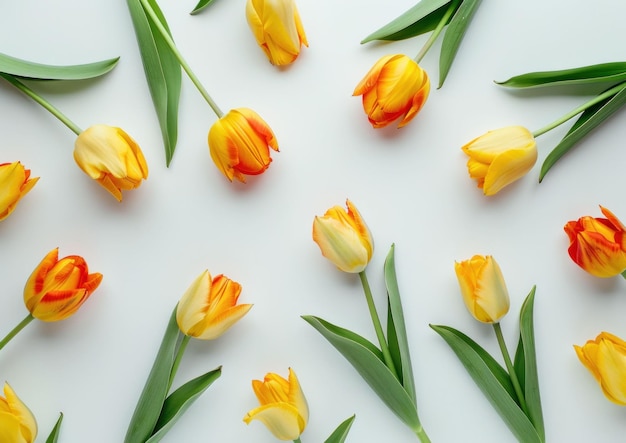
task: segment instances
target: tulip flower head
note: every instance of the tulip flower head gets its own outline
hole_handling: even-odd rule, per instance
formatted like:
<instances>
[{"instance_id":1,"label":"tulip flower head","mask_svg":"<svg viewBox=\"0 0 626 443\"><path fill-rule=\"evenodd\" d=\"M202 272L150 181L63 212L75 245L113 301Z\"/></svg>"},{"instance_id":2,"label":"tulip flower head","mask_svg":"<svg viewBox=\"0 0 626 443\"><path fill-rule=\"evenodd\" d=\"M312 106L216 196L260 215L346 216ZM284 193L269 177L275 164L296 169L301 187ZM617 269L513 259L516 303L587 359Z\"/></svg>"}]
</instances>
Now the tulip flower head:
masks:
<instances>
[{"instance_id":1,"label":"tulip flower head","mask_svg":"<svg viewBox=\"0 0 626 443\"><path fill-rule=\"evenodd\" d=\"M496 261L490 256L475 255L471 259L460 262L455 262L455 270L463 298L467 308L474 318L484 323L496 323L507 314L510 304L508 291L500 268Z\"/></svg>"},{"instance_id":2,"label":"tulip flower head","mask_svg":"<svg viewBox=\"0 0 626 443\"><path fill-rule=\"evenodd\" d=\"M81 256L71 255L58 260L58 247L49 252L31 274L24 288L24 301L28 310L34 318L48 322L62 320L74 314L82 305L99 285L102 279L102 273L89 273L87 264Z\"/></svg>"},{"instance_id":3,"label":"tulip flower head","mask_svg":"<svg viewBox=\"0 0 626 443\"><path fill-rule=\"evenodd\" d=\"M597 336L595 340L588 340L584 346L574 346L576 352L583 365L589 370L600 385L606 397L611 401L620 405L626 405L626 342L618 337L606 332L602 332Z\"/></svg>"},{"instance_id":4,"label":"tulip flower head","mask_svg":"<svg viewBox=\"0 0 626 443\"><path fill-rule=\"evenodd\" d=\"M0 221L5 219L12 213L20 199L26 195L38 181L39 177L30 178L30 170L25 168L19 161L17 162L0 164Z\"/></svg>"},{"instance_id":5,"label":"tulip flower head","mask_svg":"<svg viewBox=\"0 0 626 443\"><path fill-rule=\"evenodd\" d=\"M261 421L279 440L286 441L298 439L305 429L309 416L308 405L295 373L290 367L288 380L274 373L268 373L263 381L257 380L252 381L253 390L260 404L258 408L249 411L244 418L244 422L248 424L255 419Z\"/></svg>"},{"instance_id":6,"label":"tulip flower head","mask_svg":"<svg viewBox=\"0 0 626 443\"><path fill-rule=\"evenodd\" d=\"M246 18L258 44L265 53L271 63L278 66L287 65L295 61L299 54L302 45L308 46L307 40L296 5L294 0L248 0L246 4Z\"/></svg>"},{"instance_id":7,"label":"tulip flower head","mask_svg":"<svg viewBox=\"0 0 626 443\"><path fill-rule=\"evenodd\" d=\"M270 154L270 148L279 151L277 141L271 129L263 119L255 112L247 108L238 108L230 111L214 123L210 129L208 136L208 143L211 157L220 171L231 181L235 178L241 182L245 182L245 175L257 175L263 173L269 166L271 161Z\"/></svg>"},{"instance_id":8,"label":"tulip flower head","mask_svg":"<svg viewBox=\"0 0 626 443\"><path fill-rule=\"evenodd\" d=\"M596 218L588 216L581 217L576 221L570 221L563 227L570 240L568 252L572 260L584 270L597 277L612 277L626 271L626 238L625 234L626 228L618 218L609 210L600 205L601 212L607 218Z\"/></svg>"},{"instance_id":9,"label":"tulip flower head","mask_svg":"<svg viewBox=\"0 0 626 443\"><path fill-rule=\"evenodd\" d=\"M463 152L469 157L467 165L470 178L477 180L478 186L487 196L494 195L506 186L521 178L531 170L535 163L538 156L534 137L527 128L519 126L510 126L489 132L471 141L462 147Z\"/></svg>"},{"instance_id":10,"label":"tulip flower head","mask_svg":"<svg viewBox=\"0 0 626 443\"><path fill-rule=\"evenodd\" d=\"M34 443L38 431L36 420L32 413L28 408L17 396L8 383L4 383L4 397L0 396L0 442L13 443Z\"/></svg>"},{"instance_id":11,"label":"tulip flower head","mask_svg":"<svg viewBox=\"0 0 626 443\"><path fill-rule=\"evenodd\" d=\"M315 216L312 233L313 239L318 245L323 255L338 267L342 271L350 273L359 273L366 268L373 254L374 244L370 231L357 209L350 200L346 200L347 211L338 205L327 210L323 217Z\"/></svg>"},{"instance_id":12,"label":"tulip flower head","mask_svg":"<svg viewBox=\"0 0 626 443\"><path fill-rule=\"evenodd\" d=\"M122 191L134 189L140 186L141 182L148 178L148 167L140 147L126 132L119 128L103 125L94 125L80 133L75 142L74 158L79 167L89 176L95 180L114 196L118 201L122 201Z\"/></svg>"},{"instance_id":13,"label":"tulip flower head","mask_svg":"<svg viewBox=\"0 0 626 443\"><path fill-rule=\"evenodd\" d=\"M213 279L206 269L190 286L180 300L177 307L176 318L179 328L185 335L205 340L210 340L218 338L247 313L253 304L236 304L242 289L240 284L220 274Z\"/></svg>"},{"instance_id":14,"label":"tulip flower head","mask_svg":"<svg viewBox=\"0 0 626 443\"><path fill-rule=\"evenodd\" d=\"M398 54L381 57L355 88L352 96L362 96L362 104L370 122L374 128L382 128L401 118L398 128L406 125L414 118L424 105L428 97L430 89L430 81L426 72L416 62L406 55Z\"/></svg>"}]
</instances>

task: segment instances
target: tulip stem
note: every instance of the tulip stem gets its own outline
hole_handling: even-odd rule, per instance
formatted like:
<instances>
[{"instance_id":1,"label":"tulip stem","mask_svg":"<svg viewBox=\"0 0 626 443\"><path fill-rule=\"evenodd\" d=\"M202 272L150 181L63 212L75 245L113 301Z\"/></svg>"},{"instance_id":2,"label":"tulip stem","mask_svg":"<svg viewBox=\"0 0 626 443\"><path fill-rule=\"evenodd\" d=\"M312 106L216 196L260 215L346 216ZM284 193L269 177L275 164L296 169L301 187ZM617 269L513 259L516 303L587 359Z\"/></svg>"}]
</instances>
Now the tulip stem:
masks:
<instances>
[{"instance_id":1,"label":"tulip stem","mask_svg":"<svg viewBox=\"0 0 626 443\"><path fill-rule=\"evenodd\" d=\"M34 320L33 314L28 314L23 320L4 337L0 342L0 350L16 335L25 327L32 321Z\"/></svg>"},{"instance_id":2,"label":"tulip stem","mask_svg":"<svg viewBox=\"0 0 626 443\"><path fill-rule=\"evenodd\" d=\"M415 433L418 437L421 443L430 443L431 441L427 434L422 426L420 426L416 431L415 429Z\"/></svg>"},{"instance_id":3,"label":"tulip stem","mask_svg":"<svg viewBox=\"0 0 626 443\"><path fill-rule=\"evenodd\" d=\"M533 136L537 137L553 129L562 124L596 104L612 96L625 89L626 89L626 82L624 82L599 95L571 111L560 118L538 130L533 132Z\"/></svg>"},{"instance_id":4,"label":"tulip stem","mask_svg":"<svg viewBox=\"0 0 626 443\"><path fill-rule=\"evenodd\" d=\"M190 336L182 334L184 335L178 347L174 361L172 367L169 380L167 392L169 392L180 364L181 361L186 348L190 340Z\"/></svg>"},{"instance_id":5,"label":"tulip stem","mask_svg":"<svg viewBox=\"0 0 626 443\"><path fill-rule=\"evenodd\" d=\"M396 378L398 378L397 372L390 353L378 314L374 302L371 290L365 271L360 271L359 275L364 291L370 314L381 349L386 366L389 368Z\"/></svg>"},{"instance_id":6,"label":"tulip stem","mask_svg":"<svg viewBox=\"0 0 626 443\"><path fill-rule=\"evenodd\" d=\"M301 443L301 439L299 437L294 440L292 441L295 443Z\"/></svg>"},{"instance_id":7,"label":"tulip stem","mask_svg":"<svg viewBox=\"0 0 626 443\"><path fill-rule=\"evenodd\" d=\"M175 43L167 30L148 2L148 0L140 0L141 3L144 9L170 49L192 82L209 105L218 118L222 117L223 113L209 94L182 55L178 49Z\"/></svg>"},{"instance_id":8,"label":"tulip stem","mask_svg":"<svg viewBox=\"0 0 626 443\"><path fill-rule=\"evenodd\" d=\"M429 38L424 45L420 51L414 59L415 62L419 64L422 58L423 58L434 43L454 12L456 11L461 0L453 0L437 25L437 26L431 33Z\"/></svg>"},{"instance_id":9,"label":"tulip stem","mask_svg":"<svg viewBox=\"0 0 626 443\"><path fill-rule=\"evenodd\" d=\"M622 277L626 279L626 270L621 273Z\"/></svg>"},{"instance_id":10,"label":"tulip stem","mask_svg":"<svg viewBox=\"0 0 626 443\"><path fill-rule=\"evenodd\" d=\"M500 348L511 380L519 401L520 406L525 415L529 416L524 394L522 390L509 354L502 332L501 328L499 323L493 323L493 326L497 339Z\"/></svg>"},{"instance_id":11,"label":"tulip stem","mask_svg":"<svg viewBox=\"0 0 626 443\"><path fill-rule=\"evenodd\" d=\"M22 92L31 98L47 110L77 135L81 134L82 129L79 127L57 108L17 79L13 76L8 74L0 73L0 76L6 80Z\"/></svg>"}]
</instances>

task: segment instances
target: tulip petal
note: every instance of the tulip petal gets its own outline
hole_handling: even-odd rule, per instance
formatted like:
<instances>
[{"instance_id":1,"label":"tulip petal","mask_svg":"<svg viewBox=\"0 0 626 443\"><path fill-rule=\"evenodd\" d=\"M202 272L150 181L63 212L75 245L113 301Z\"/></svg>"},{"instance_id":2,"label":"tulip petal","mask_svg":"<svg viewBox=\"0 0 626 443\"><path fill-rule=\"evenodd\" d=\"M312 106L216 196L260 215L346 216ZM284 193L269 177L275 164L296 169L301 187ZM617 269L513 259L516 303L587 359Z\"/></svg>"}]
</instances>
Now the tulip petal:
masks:
<instances>
[{"instance_id":1,"label":"tulip petal","mask_svg":"<svg viewBox=\"0 0 626 443\"><path fill-rule=\"evenodd\" d=\"M240 304L219 313L212 317L207 317L197 324L195 328L190 329L188 334L199 339L208 340L216 339L220 336L247 314L253 305L251 304Z\"/></svg>"},{"instance_id":2,"label":"tulip petal","mask_svg":"<svg viewBox=\"0 0 626 443\"><path fill-rule=\"evenodd\" d=\"M31 411L17 396L8 383L5 382L4 389L5 400L11 415L13 415L17 420L20 430L20 434L26 442L34 442L37 434L37 423ZM0 417L0 423L3 421ZM6 441L1 439L0 439L0 441Z\"/></svg>"},{"instance_id":3,"label":"tulip petal","mask_svg":"<svg viewBox=\"0 0 626 443\"><path fill-rule=\"evenodd\" d=\"M209 299L211 288L211 276L206 269L195 279L182 296L178 304L176 312L176 319L181 331L186 331L192 328L203 320L209 307Z\"/></svg>"},{"instance_id":4,"label":"tulip petal","mask_svg":"<svg viewBox=\"0 0 626 443\"><path fill-rule=\"evenodd\" d=\"M22 434L20 424L18 420L15 416L11 414L6 412L0 411L0 442L21 443L31 443L35 440L27 440Z\"/></svg>"},{"instance_id":5,"label":"tulip petal","mask_svg":"<svg viewBox=\"0 0 626 443\"><path fill-rule=\"evenodd\" d=\"M288 378L289 386L288 391L289 395L288 397L289 403L295 406L304 422L302 426L302 431L306 425L308 421L309 414L308 403L301 388L301 386L295 373L292 368L289 368L289 374Z\"/></svg>"},{"instance_id":6,"label":"tulip petal","mask_svg":"<svg viewBox=\"0 0 626 443\"><path fill-rule=\"evenodd\" d=\"M373 88L376 84L381 73L385 65L395 55L387 55L379 59L363 78L357 85L354 90L352 95L355 96L362 95Z\"/></svg>"},{"instance_id":7,"label":"tulip petal","mask_svg":"<svg viewBox=\"0 0 626 443\"><path fill-rule=\"evenodd\" d=\"M494 195L506 186L523 177L534 165L537 159L537 153L536 149L530 150L511 149L495 157L489 168L484 180L483 189L485 195Z\"/></svg>"},{"instance_id":8,"label":"tulip petal","mask_svg":"<svg viewBox=\"0 0 626 443\"><path fill-rule=\"evenodd\" d=\"M243 420L248 424L253 420L259 420L280 440L288 441L297 439L301 434L305 427L304 421L295 407L287 403L272 403L272 404L261 406L249 412Z\"/></svg>"}]
</instances>

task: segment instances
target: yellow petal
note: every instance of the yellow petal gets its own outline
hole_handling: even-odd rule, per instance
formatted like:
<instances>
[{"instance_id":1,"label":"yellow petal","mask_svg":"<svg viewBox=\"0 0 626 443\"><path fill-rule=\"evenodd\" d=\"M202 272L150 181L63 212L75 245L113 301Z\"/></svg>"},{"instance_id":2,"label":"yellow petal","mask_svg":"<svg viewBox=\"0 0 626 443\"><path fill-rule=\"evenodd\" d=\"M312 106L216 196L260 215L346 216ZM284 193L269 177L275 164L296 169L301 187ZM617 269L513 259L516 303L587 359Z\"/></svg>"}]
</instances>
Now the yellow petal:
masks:
<instances>
[{"instance_id":1,"label":"yellow petal","mask_svg":"<svg viewBox=\"0 0 626 443\"><path fill-rule=\"evenodd\" d=\"M304 430L305 424L297 409L293 406L287 403L273 403L268 405L262 406L251 411L244 417L244 421L247 425L253 420L260 420L270 431L274 436L280 440L285 441L294 440L298 438Z\"/></svg>"}]
</instances>

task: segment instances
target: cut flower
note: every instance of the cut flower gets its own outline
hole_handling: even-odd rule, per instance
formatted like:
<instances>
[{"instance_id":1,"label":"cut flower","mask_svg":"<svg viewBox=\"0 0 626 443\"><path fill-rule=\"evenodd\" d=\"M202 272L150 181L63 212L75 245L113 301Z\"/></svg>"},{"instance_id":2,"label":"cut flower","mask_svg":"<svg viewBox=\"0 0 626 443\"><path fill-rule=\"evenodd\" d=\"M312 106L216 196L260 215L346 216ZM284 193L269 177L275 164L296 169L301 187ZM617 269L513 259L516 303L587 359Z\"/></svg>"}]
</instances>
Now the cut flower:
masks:
<instances>
[{"instance_id":1,"label":"cut flower","mask_svg":"<svg viewBox=\"0 0 626 443\"><path fill-rule=\"evenodd\" d=\"M0 396L0 441L6 443L33 443L36 438L38 430L35 418L27 406L18 397L8 383L5 383L3 389L4 397Z\"/></svg>"},{"instance_id":2,"label":"cut flower","mask_svg":"<svg viewBox=\"0 0 626 443\"><path fill-rule=\"evenodd\" d=\"M0 164L0 221L6 219L13 211L18 203L32 188L38 181L39 177L30 178L30 170L25 168L18 160L17 162Z\"/></svg>"}]
</instances>

